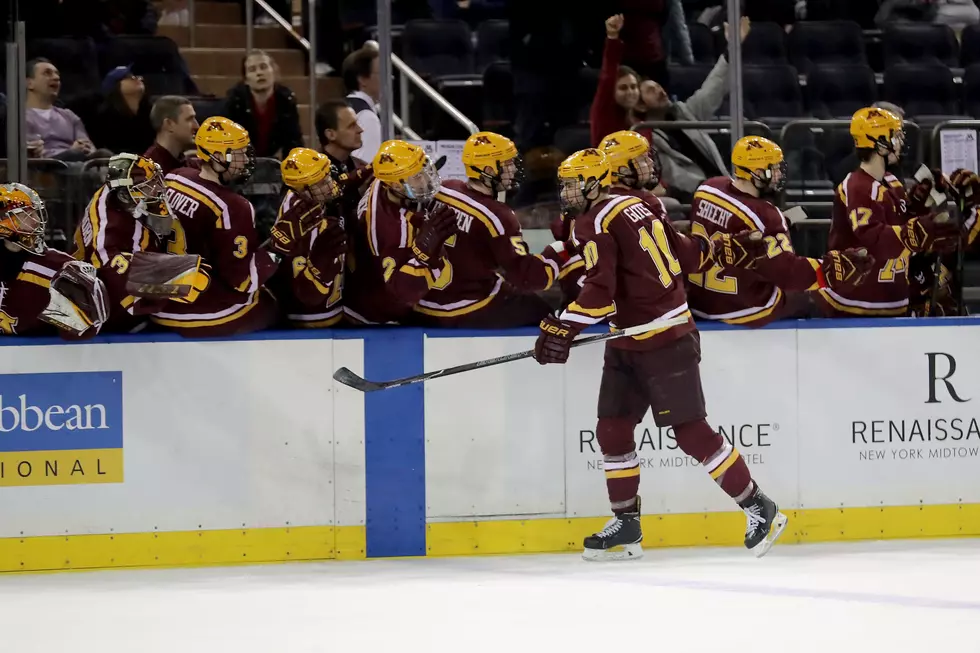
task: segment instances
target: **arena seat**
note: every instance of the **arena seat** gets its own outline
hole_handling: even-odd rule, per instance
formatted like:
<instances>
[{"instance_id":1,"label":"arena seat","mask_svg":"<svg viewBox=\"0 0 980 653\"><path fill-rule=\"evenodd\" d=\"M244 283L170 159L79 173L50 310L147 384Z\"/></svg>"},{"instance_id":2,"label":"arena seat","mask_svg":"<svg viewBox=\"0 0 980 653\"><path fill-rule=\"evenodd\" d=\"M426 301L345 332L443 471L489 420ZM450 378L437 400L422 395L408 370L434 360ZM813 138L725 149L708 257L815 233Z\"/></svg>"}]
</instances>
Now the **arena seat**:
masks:
<instances>
[{"instance_id":1,"label":"arena seat","mask_svg":"<svg viewBox=\"0 0 980 653\"><path fill-rule=\"evenodd\" d=\"M494 62L504 60L509 60L509 22L505 20L488 20L480 23L477 29L476 62L477 70L481 71Z\"/></svg>"},{"instance_id":2,"label":"arena seat","mask_svg":"<svg viewBox=\"0 0 980 653\"><path fill-rule=\"evenodd\" d=\"M840 65L857 65L866 63L867 59L862 31L856 23L849 21L801 21L796 24L788 36L789 59L801 74L809 74L812 68L817 65L833 64Z\"/></svg>"},{"instance_id":3,"label":"arena seat","mask_svg":"<svg viewBox=\"0 0 980 653\"><path fill-rule=\"evenodd\" d=\"M785 40L785 34L782 28L776 23L762 22L752 24L751 30L742 45L742 60L747 65L775 65L788 63Z\"/></svg>"},{"instance_id":4,"label":"arena seat","mask_svg":"<svg viewBox=\"0 0 980 653\"><path fill-rule=\"evenodd\" d=\"M557 130L554 143L555 147L567 155L569 155L577 151L590 147L590 127L587 125L575 125L568 127L563 127Z\"/></svg>"},{"instance_id":5,"label":"arena seat","mask_svg":"<svg viewBox=\"0 0 980 653\"><path fill-rule=\"evenodd\" d=\"M716 50L714 36L709 27L700 23L690 23L688 26L695 63L704 64L714 64L719 56Z\"/></svg>"},{"instance_id":6,"label":"arena seat","mask_svg":"<svg viewBox=\"0 0 980 653\"><path fill-rule=\"evenodd\" d=\"M976 117L980 117L980 63L976 63L966 68L963 80L963 108L966 114Z\"/></svg>"},{"instance_id":7,"label":"arena seat","mask_svg":"<svg viewBox=\"0 0 980 653\"><path fill-rule=\"evenodd\" d=\"M884 61L886 68L899 64L941 64L954 67L959 63L958 44L954 33L949 26L936 24L902 23L888 24L883 33Z\"/></svg>"},{"instance_id":8,"label":"arena seat","mask_svg":"<svg viewBox=\"0 0 980 653\"><path fill-rule=\"evenodd\" d=\"M405 26L403 45L405 60L417 73L431 77L470 74L474 72L474 49L470 30L466 23L460 20L433 20L425 19L408 21Z\"/></svg>"},{"instance_id":9,"label":"arena seat","mask_svg":"<svg viewBox=\"0 0 980 653\"><path fill-rule=\"evenodd\" d=\"M669 65L668 69L670 82L666 89L670 96L682 101L687 99L701 87L713 67L713 65L701 64L692 66Z\"/></svg>"},{"instance_id":10,"label":"arena seat","mask_svg":"<svg viewBox=\"0 0 980 653\"><path fill-rule=\"evenodd\" d=\"M960 38L960 65L965 68L975 64L980 63L980 25L969 25L962 32Z\"/></svg>"},{"instance_id":11,"label":"arena seat","mask_svg":"<svg viewBox=\"0 0 980 653\"><path fill-rule=\"evenodd\" d=\"M960 113L958 97L951 70L942 64L893 65L886 70L884 77L884 99L903 107L907 116L939 116L956 115Z\"/></svg>"},{"instance_id":12,"label":"arena seat","mask_svg":"<svg viewBox=\"0 0 980 653\"><path fill-rule=\"evenodd\" d=\"M758 118L762 118L764 122L769 118L790 118L804 115L803 100L796 69L788 65L746 65L743 70L744 97L747 115Z\"/></svg>"},{"instance_id":13,"label":"arena seat","mask_svg":"<svg viewBox=\"0 0 980 653\"><path fill-rule=\"evenodd\" d=\"M61 89L60 96L63 101L69 102L78 97L92 93L100 88L101 80L95 43L91 38L45 38L31 40L27 47L27 60L42 57L48 59L58 68L61 80Z\"/></svg>"},{"instance_id":14,"label":"arena seat","mask_svg":"<svg viewBox=\"0 0 980 653\"><path fill-rule=\"evenodd\" d=\"M878 98L877 88L873 71L866 65L840 65L820 64L811 68L807 81L806 92L809 110L814 117L824 119L849 118L859 109L873 104Z\"/></svg>"},{"instance_id":15,"label":"arena seat","mask_svg":"<svg viewBox=\"0 0 980 653\"><path fill-rule=\"evenodd\" d=\"M483 74L483 116L482 127L489 130L497 131L510 129L514 119L513 77L510 62L496 62L488 66Z\"/></svg>"}]
</instances>

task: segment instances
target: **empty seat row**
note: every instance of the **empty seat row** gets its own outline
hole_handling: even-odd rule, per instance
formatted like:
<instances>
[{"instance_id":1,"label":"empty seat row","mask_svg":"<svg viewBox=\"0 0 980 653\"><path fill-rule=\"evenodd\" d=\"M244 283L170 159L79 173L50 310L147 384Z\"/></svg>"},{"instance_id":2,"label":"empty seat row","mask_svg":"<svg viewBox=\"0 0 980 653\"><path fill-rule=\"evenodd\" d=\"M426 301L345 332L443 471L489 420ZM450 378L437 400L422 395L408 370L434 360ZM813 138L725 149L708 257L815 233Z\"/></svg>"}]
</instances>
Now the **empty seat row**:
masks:
<instances>
[{"instance_id":1,"label":"empty seat row","mask_svg":"<svg viewBox=\"0 0 980 653\"><path fill-rule=\"evenodd\" d=\"M509 22L505 20L492 20L481 22L474 36L467 24L460 20L426 20L409 20L405 25L402 36L402 51L407 64L419 73L433 77L468 74L483 70L486 66L496 61L508 59Z\"/></svg>"}]
</instances>

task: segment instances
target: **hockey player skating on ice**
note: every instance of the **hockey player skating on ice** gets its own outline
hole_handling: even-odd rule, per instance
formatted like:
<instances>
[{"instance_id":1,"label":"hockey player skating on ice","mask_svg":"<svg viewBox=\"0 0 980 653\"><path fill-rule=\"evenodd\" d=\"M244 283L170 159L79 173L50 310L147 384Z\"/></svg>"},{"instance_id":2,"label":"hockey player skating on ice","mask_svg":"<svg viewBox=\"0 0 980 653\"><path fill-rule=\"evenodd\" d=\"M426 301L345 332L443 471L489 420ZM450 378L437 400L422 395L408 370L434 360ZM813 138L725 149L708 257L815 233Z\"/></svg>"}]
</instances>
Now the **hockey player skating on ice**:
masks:
<instances>
[{"instance_id":1,"label":"hockey player skating on ice","mask_svg":"<svg viewBox=\"0 0 980 653\"><path fill-rule=\"evenodd\" d=\"M639 488L640 472L633 430L650 408L659 427L672 427L679 448L700 462L705 470L744 511L747 519L744 543L757 557L765 554L784 529L788 520L758 487L737 450L708 425L699 371L700 339L692 319L681 325L607 343L598 399L597 437L603 456L607 489L614 516L602 530L584 539L584 556L587 560L636 558L642 555ZM605 154L593 148L572 154L558 169L562 214L574 216L573 241L581 250L588 270L580 295L558 316L545 317L535 347L535 357L540 364L566 363L573 338L584 328L608 318L618 328L644 324L656 319L690 315L683 284L684 273L710 267L711 259L736 261L748 256L736 237L721 233L715 240L682 237L640 197L609 194L613 174ZM629 167L616 170L616 178L629 176Z\"/></svg>"}]
</instances>

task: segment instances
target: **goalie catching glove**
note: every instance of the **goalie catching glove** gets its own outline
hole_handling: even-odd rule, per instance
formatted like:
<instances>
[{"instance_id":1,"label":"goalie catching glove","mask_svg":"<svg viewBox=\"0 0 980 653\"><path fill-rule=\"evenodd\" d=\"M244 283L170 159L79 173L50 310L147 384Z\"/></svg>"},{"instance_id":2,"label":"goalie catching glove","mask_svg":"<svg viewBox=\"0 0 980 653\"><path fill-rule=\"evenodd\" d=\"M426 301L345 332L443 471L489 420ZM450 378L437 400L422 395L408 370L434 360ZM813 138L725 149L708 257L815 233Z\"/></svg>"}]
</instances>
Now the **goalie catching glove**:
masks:
<instances>
[{"instance_id":1,"label":"goalie catching glove","mask_svg":"<svg viewBox=\"0 0 980 653\"><path fill-rule=\"evenodd\" d=\"M96 269L91 264L80 261L73 261L65 264L52 280L49 288L50 296L49 305L39 314L39 319L76 336L80 336L94 329L97 333L108 317L107 293L104 284L97 276Z\"/></svg>"},{"instance_id":2,"label":"goalie catching glove","mask_svg":"<svg viewBox=\"0 0 980 653\"><path fill-rule=\"evenodd\" d=\"M125 290L133 296L160 299L169 299L183 303L192 303L211 284L207 265L203 263L201 257L196 255L178 255L143 252L137 252L132 256Z\"/></svg>"}]
</instances>

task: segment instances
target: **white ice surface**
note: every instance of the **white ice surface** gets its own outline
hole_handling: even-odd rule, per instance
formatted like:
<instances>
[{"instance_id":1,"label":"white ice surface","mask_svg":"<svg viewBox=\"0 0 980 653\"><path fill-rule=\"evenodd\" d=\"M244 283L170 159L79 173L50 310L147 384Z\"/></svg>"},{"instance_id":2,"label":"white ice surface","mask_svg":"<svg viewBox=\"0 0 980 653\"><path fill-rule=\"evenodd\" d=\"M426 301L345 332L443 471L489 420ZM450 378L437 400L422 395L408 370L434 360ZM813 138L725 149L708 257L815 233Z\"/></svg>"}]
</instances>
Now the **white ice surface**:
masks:
<instances>
[{"instance_id":1,"label":"white ice surface","mask_svg":"<svg viewBox=\"0 0 980 653\"><path fill-rule=\"evenodd\" d=\"M761 561L738 549L648 550L642 562L585 563L576 555L385 560L204 569L115 571L0 576L0 651L11 653L299 652L434 651L507 653L511 651L617 653L708 651L715 653L770 651L837 653L980 651L980 540L959 540L791 546L778 546Z\"/></svg>"}]
</instances>

